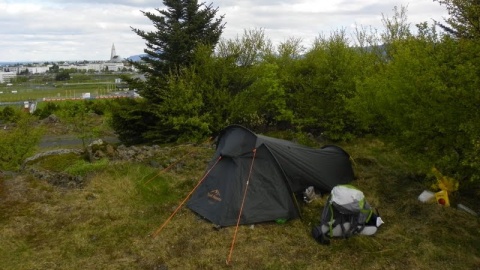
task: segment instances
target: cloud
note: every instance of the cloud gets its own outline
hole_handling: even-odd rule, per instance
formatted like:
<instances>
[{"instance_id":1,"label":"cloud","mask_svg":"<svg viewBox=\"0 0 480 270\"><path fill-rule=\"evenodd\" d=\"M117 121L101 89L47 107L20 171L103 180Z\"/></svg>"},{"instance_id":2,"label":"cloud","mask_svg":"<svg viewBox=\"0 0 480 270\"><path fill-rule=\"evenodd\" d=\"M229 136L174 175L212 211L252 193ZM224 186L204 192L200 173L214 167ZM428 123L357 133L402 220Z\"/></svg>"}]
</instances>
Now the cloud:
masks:
<instances>
[{"instance_id":1,"label":"cloud","mask_svg":"<svg viewBox=\"0 0 480 270\"><path fill-rule=\"evenodd\" d=\"M135 34L131 30L131 26L139 28L152 28L151 24L138 9L123 5L91 4L83 2L79 4L64 3L59 1L49 1L42 5L34 3L24 3L20 1L13 4L0 4L0 7L5 7L0 13L0 21L2 25L0 34L3 38L0 44L4 49L0 53L0 61L17 61L32 60L36 61L59 60L79 60L83 59L96 60L108 60L112 43L126 44L118 47L128 48L125 52L125 57L142 52L144 42Z\"/></svg>"},{"instance_id":2,"label":"cloud","mask_svg":"<svg viewBox=\"0 0 480 270\"><path fill-rule=\"evenodd\" d=\"M98 1L90 0L77 1L69 0L15 0L17 1L0 0L0 47L0 61L45 61L68 60L109 60L112 43L114 43L118 54L123 57L142 53L146 43L130 29L131 27L147 31L154 30L152 22L141 13L141 11L152 11L156 8L163 9L161 1L139 0ZM243 34L245 29L261 28L265 30L266 36L276 43L284 41L290 37L302 38L306 42L312 42L319 34L327 34L343 28L349 29L353 24L381 26L382 13L391 17L393 7L403 3L408 4L408 15L413 23L434 19L439 20L446 15L445 9L430 0L418 0L410 4L404 1L382 0L331 0L327 1L309 0L216 0L205 2L219 8L217 15L225 15L226 27L221 38L230 39Z\"/></svg>"}]
</instances>

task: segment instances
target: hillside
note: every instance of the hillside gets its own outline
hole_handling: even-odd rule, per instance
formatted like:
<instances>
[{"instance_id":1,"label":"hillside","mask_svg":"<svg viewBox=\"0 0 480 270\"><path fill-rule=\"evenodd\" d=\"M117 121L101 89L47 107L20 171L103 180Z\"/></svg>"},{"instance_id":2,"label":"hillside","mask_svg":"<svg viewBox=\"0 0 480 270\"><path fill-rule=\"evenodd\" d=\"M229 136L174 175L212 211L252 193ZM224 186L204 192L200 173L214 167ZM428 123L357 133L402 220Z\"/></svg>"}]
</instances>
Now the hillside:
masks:
<instances>
[{"instance_id":1,"label":"hillside","mask_svg":"<svg viewBox=\"0 0 480 270\"><path fill-rule=\"evenodd\" d=\"M302 207L303 219L289 221L284 224L266 223L239 227L230 267L225 264L230 250L235 227L215 229L211 223L201 219L188 209L182 207L155 239L151 235L167 219L200 179L213 152L212 144L160 146L154 156L128 160L104 158L89 164L75 154L55 155L31 162L27 167L81 176L83 185L63 185L40 178L28 169L17 175L3 175L0 184L0 242L0 269L226 269L231 267L240 269L480 269L480 232L479 219L454 207L447 208L434 204L423 204L416 198L425 188L425 175L417 174L400 155L379 140L359 140L342 146L352 155L357 179L352 183L363 190L369 202L378 209L385 223L373 237L357 236L347 239L334 239L329 246L319 245L310 235L311 227L317 224L326 196ZM460 202L473 207L480 193L458 192L452 196L452 205Z\"/></svg>"}]
</instances>

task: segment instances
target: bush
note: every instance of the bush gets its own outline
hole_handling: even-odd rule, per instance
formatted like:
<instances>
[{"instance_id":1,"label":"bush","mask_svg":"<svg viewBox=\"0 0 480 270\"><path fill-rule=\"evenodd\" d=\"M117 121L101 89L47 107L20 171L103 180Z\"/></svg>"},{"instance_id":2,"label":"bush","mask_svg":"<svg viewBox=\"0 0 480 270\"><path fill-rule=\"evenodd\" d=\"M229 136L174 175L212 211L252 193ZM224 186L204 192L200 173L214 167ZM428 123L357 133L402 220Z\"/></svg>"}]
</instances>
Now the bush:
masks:
<instances>
[{"instance_id":1,"label":"bush","mask_svg":"<svg viewBox=\"0 0 480 270\"><path fill-rule=\"evenodd\" d=\"M38 116L40 119L44 119L57 112L61 107L57 104L53 102L46 102L46 103L43 107L35 109L34 115Z\"/></svg>"},{"instance_id":2,"label":"bush","mask_svg":"<svg viewBox=\"0 0 480 270\"><path fill-rule=\"evenodd\" d=\"M470 56L479 54L480 48L476 42L452 40L448 37L437 38L434 31L423 27L420 35L392 41L389 45L389 60L374 74L357 83L357 96L350 101L351 109L355 112L363 128L395 143L398 148L409 154L420 155L432 163L424 168L426 173L433 165L447 175L455 178L464 183L471 181L479 182L480 176L480 162L475 157L478 153L478 139L480 135L480 114L477 108L480 101L478 95L480 70L475 63L479 60Z\"/></svg>"},{"instance_id":3,"label":"bush","mask_svg":"<svg viewBox=\"0 0 480 270\"><path fill-rule=\"evenodd\" d=\"M147 142L147 140L144 136L144 133L152 126L154 126L158 119L154 114L148 111L149 107L144 100L124 99L119 99L116 103L112 104L111 115L108 121L108 123L118 136L119 140L126 145L138 144Z\"/></svg>"},{"instance_id":4,"label":"bush","mask_svg":"<svg viewBox=\"0 0 480 270\"><path fill-rule=\"evenodd\" d=\"M0 116L2 121L3 121L6 123L12 123L17 121L19 117L19 111L9 106L6 106L2 111Z\"/></svg>"},{"instance_id":5,"label":"bush","mask_svg":"<svg viewBox=\"0 0 480 270\"><path fill-rule=\"evenodd\" d=\"M20 114L15 126L11 129L5 130L0 130L1 134L0 139L0 162L0 170L12 170L14 171L19 169L22 163L26 158L34 153L43 134L43 129L34 125L35 118L27 114L24 113Z\"/></svg>"}]
</instances>

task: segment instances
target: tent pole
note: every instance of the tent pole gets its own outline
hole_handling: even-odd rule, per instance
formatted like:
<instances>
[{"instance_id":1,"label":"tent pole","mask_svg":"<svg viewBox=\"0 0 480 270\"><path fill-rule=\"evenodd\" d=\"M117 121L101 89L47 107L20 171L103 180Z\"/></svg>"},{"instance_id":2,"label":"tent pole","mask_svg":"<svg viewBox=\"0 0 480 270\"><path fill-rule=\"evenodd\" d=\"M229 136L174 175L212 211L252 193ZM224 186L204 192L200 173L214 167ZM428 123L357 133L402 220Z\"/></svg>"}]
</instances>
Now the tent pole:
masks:
<instances>
[{"instance_id":1,"label":"tent pole","mask_svg":"<svg viewBox=\"0 0 480 270\"><path fill-rule=\"evenodd\" d=\"M154 237L155 239L158 235L169 222L175 215L185 203L188 199L193 193L200 185L205 179L211 171L217 164L220 160L221 160L222 156L219 156L215 163L205 174L193 189L186 197L181 203L174 211L164 223L152 234L153 239Z\"/></svg>"},{"instance_id":2,"label":"tent pole","mask_svg":"<svg viewBox=\"0 0 480 270\"><path fill-rule=\"evenodd\" d=\"M225 264L229 265L231 261L231 258L233 251L239 226L241 216L243 209L246 196L248 188L252 173L256 154L256 149L253 149L253 156L251 164L249 173L245 187L245 191L244 192L240 209L234 234L231 245L230 250L228 257Z\"/></svg>"}]
</instances>

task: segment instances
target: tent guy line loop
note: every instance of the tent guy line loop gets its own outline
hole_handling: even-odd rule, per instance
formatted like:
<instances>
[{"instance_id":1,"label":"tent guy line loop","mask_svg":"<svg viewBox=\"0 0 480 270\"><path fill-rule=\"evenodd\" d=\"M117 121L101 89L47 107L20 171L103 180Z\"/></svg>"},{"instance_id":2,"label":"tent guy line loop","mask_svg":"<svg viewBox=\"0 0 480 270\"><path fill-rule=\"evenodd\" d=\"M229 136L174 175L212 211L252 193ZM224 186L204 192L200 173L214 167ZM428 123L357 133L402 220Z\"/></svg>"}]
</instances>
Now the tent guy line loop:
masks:
<instances>
[{"instance_id":1,"label":"tent guy line loop","mask_svg":"<svg viewBox=\"0 0 480 270\"><path fill-rule=\"evenodd\" d=\"M155 175L145 182L144 185L146 185L161 174L167 171L184 159L186 157L194 153L195 151L195 149L194 149L189 152L185 154L179 159L171 164L165 168L161 170ZM213 138L214 137L210 137L201 144L204 144L212 140Z\"/></svg>"},{"instance_id":2,"label":"tent guy line loop","mask_svg":"<svg viewBox=\"0 0 480 270\"><path fill-rule=\"evenodd\" d=\"M180 204L169 217L152 235L153 238L156 238L158 235L176 214L186 202L189 198L200 185L202 183L212 170L222 158L222 156L219 156L215 163L213 165L205 174L200 180L197 184L192 190Z\"/></svg>"},{"instance_id":3,"label":"tent guy line loop","mask_svg":"<svg viewBox=\"0 0 480 270\"><path fill-rule=\"evenodd\" d=\"M253 167L256 155L257 148L256 150L256 148L252 150L253 154L253 155L248 176L245 186L245 190L243 196L241 205L240 210L238 216L236 225L229 253L226 263L228 265L230 264L237 235L241 217L248 189L250 180L252 175Z\"/></svg>"}]
</instances>

